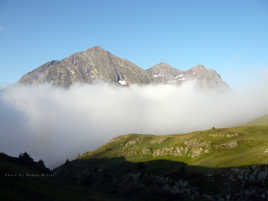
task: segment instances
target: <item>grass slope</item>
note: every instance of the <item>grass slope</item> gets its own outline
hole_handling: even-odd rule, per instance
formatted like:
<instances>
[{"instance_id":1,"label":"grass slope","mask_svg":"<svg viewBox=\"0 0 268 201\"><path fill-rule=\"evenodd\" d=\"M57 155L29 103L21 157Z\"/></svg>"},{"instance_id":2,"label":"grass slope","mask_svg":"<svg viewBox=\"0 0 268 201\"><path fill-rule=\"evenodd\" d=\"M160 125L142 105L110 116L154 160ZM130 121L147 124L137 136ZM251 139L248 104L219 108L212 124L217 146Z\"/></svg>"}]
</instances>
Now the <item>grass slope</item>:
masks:
<instances>
[{"instance_id":1,"label":"grass slope","mask_svg":"<svg viewBox=\"0 0 268 201\"><path fill-rule=\"evenodd\" d=\"M264 126L268 126L268 115L266 115L264 116L259 118L248 123L249 126L258 126L259 125Z\"/></svg>"},{"instance_id":2,"label":"grass slope","mask_svg":"<svg viewBox=\"0 0 268 201\"><path fill-rule=\"evenodd\" d=\"M213 129L202 131L198 131L187 134L179 134L158 136L154 135L131 134L117 137L108 143L93 151L82 154L78 159L109 158L113 158L122 157L131 162L143 162L155 160L166 160L184 162L189 165L196 165L206 167L218 168L219 167L230 167L243 166L255 164L268 164L268 126L251 126L247 125L245 126L231 128Z\"/></svg>"}]
</instances>

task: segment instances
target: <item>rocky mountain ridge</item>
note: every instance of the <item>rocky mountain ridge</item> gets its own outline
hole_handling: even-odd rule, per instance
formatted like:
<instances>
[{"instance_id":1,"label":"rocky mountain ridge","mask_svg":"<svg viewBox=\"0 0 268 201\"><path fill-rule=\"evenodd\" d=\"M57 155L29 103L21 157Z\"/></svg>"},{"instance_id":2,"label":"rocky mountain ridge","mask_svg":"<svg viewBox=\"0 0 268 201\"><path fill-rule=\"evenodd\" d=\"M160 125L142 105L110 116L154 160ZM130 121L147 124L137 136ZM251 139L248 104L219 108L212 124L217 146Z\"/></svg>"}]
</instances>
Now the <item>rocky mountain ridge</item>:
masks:
<instances>
[{"instance_id":1,"label":"rocky mountain ridge","mask_svg":"<svg viewBox=\"0 0 268 201\"><path fill-rule=\"evenodd\" d=\"M143 85L150 84L180 84L190 80L197 80L197 86L204 88L221 88L226 89L230 87L222 80L220 76L216 71L208 69L202 65L198 65L186 71L182 71L171 66L165 63L158 64L146 70L127 60L116 56L98 46L91 48L84 51L76 53L60 61L54 60L44 64L23 76L19 81L19 83L26 84L37 84L50 83L56 86L69 87L75 83L90 84L97 80L99 80L121 86L127 86L133 84Z\"/></svg>"},{"instance_id":2,"label":"rocky mountain ridge","mask_svg":"<svg viewBox=\"0 0 268 201\"><path fill-rule=\"evenodd\" d=\"M206 68L204 65L197 65L188 70L184 71L174 68L168 64L166 63L160 63L146 70L149 72L152 77L154 82L156 83L177 84L181 84L185 82L186 81L196 81L198 86L202 88L219 88L226 89L230 87L223 81L221 77L215 70Z\"/></svg>"}]
</instances>

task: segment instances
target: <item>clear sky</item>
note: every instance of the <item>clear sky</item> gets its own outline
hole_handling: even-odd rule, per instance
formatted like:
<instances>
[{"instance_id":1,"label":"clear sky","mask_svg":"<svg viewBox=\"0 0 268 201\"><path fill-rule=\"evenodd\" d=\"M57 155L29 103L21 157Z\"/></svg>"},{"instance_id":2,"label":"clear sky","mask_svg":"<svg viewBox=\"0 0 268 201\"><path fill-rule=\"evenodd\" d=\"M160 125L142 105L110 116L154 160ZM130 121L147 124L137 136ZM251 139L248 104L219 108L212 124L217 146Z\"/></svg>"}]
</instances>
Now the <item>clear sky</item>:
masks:
<instances>
[{"instance_id":1,"label":"clear sky","mask_svg":"<svg viewBox=\"0 0 268 201\"><path fill-rule=\"evenodd\" d=\"M0 86L14 83L24 74L46 62L53 59L61 59L73 53L98 45L118 56L129 60L146 69L160 62L166 62L175 67L184 70L198 64L203 64L218 71L221 75L231 86L235 86L250 82L256 74L268 67L268 0L134 0L20 0L0 0Z\"/></svg>"}]
</instances>

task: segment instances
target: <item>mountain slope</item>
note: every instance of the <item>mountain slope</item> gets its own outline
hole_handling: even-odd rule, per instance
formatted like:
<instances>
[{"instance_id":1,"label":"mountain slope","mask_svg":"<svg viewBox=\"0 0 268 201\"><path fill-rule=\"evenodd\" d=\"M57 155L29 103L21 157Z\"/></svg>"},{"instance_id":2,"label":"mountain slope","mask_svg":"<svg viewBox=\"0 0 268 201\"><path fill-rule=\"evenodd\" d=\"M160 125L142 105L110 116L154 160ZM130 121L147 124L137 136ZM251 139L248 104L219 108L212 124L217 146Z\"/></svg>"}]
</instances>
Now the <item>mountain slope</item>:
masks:
<instances>
[{"instance_id":1,"label":"mountain slope","mask_svg":"<svg viewBox=\"0 0 268 201\"><path fill-rule=\"evenodd\" d=\"M221 78L220 76L215 70L209 69L202 65L197 65L186 71L182 71L175 68L165 63L160 63L146 70L149 72L153 79L155 83L172 83L181 84L186 81L196 81L196 85L200 88L207 89L213 89L213 88L226 90L230 88Z\"/></svg>"},{"instance_id":2,"label":"mountain slope","mask_svg":"<svg viewBox=\"0 0 268 201\"><path fill-rule=\"evenodd\" d=\"M153 79L155 83L169 83L175 80L176 80L177 76L178 76L183 72L178 69L174 68L168 64L166 63L161 62L160 64L155 65L152 67L146 70L150 74Z\"/></svg>"},{"instance_id":3,"label":"mountain slope","mask_svg":"<svg viewBox=\"0 0 268 201\"><path fill-rule=\"evenodd\" d=\"M248 123L248 125L253 126L268 126L268 115L265 115L265 116L258 118L257 119L252 121Z\"/></svg>"},{"instance_id":4,"label":"mountain slope","mask_svg":"<svg viewBox=\"0 0 268 201\"><path fill-rule=\"evenodd\" d=\"M35 162L27 153L21 154L18 158L9 156L3 153L0 153L0 176L2 176L5 174L32 174L30 173L35 174L33 173L40 174L46 174L50 173L50 170L49 169L45 167L44 163L41 161Z\"/></svg>"},{"instance_id":5,"label":"mountain slope","mask_svg":"<svg viewBox=\"0 0 268 201\"><path fill-rule=\"evenodd\" d=\"M202 65L198 65L191 68L191 69L184 72L184 79L189 80L196 80L197 82L197 86L199 86L201 88L205 88L212 89L212 88L225 90L229 90L230 88L221 78L221 77L215 70L209 69Z\"/></svg>"},{"instance_id":6,"label":"mountain slope","mask_svg":"<svg viewBox=\"0 0 268 201\"><path fill-rule=\"evenodd\" d=\"M102 80L107 82L114 83L119 85L140 84L147 84L151 82L151 78L146 71L129 61L118 57L113 55L109 52L97 46L84 51L76 53L66 58L61 61L54 62L50 62L23 76L19 82L24 84L47 83L51 83L58 86L68 87L75 83L91 83L95 80Z\"/></svg>"},{"instance_id":7,"label":"mountain slope","mask_svg":"<svg viewBox=\"0 0 268 201\"><path fill-rule=\"evenodd\" d=\"M12 157L7 155L3 153L0 153L0 200L25 201L37 201L35 200L44 201L71 201L75 200L79 201L90 200L96 200L91 197L101 197L97 199L98 200L110 200L100 195L96 193L89 192L88 189L77 185L68 183L62 178L56 178L55 173L44 166L43 161L36 162L26 153L22 154L18 157Z\"/></svg>"},{"instance_id":8,"label":"mountain slope","mask_svg":"<svg viewBox=\"0 0 268 201\"><path fill-rule=\"evenodd\" d=\"M91 189L96 189L96 192L107 192L118 195L129 200L153 200L160 201L164 200L205 201L215 200L230 201L250 201L254 200L265 201L268 199L267 183L268 179L268 126L240 126L242 127L219 129L214 128L204 131L199 131L182 135L168 135L162 136L131 134L118 137L94 151L82 154L77 159L63 165L56 169L57 175L87 186Z\"/></svg>"}]
</instances>

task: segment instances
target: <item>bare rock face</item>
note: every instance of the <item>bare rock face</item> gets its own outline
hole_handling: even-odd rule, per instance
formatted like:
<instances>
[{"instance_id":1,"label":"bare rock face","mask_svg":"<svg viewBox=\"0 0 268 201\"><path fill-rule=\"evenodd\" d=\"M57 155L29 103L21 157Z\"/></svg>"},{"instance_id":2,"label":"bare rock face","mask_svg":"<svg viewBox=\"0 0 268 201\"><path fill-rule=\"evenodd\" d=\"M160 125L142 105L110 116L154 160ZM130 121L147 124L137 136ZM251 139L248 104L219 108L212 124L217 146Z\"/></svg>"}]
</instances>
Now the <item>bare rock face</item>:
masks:
<instances>
[{"instance_id":1,"label":"bare rock face","mask_svg":"<svg viewBox=\"0 0 268 201\"><path fill-rule=\"evenodd\" d=\"M160 64L155 65L147 70L147 71L151 76L152 77L154 82L157 83L172 83L174 80L175 82L177 77L178 78L182 73L183 72L178 69L174 68L168 64L166 63L161 62Z\"/></svg>"},{"instance_id":2,"label":"bare rock face","mask_svg":"<svg viewBox=\"0 0 268 201\"><path fill-rule=\"evenodd\" d=\"M30 72L23 76L19 82L23 83L36 84L40 83L41 82L45 81L44 79L45 73L49 67L53 66L60 63L60 61L54 60L51 61L46 63L36 69L31 72Z\"/></svg>"},{"instance_id":3,"label":"bare rock face","mask_svg":"<svg viewBox=\"0 0 268 201\"><path fill-rule=\"evenodd\" d=\"M61 61L54 62L54 61L46 63L35 70L23 76L19 82L26 84L46 83L50 83L57 86L68 87L75 83L91 83L95 80L101 80L106 82L113 83L118 85L141 84L147 84L152 81L150 75L144 70L128 60L122 59L113 55L109 52L97 46L84 51L76 53L66 58Z\"/></svg>"},{"instance_id":4,"label":"bare rock face","mask_svg":"<svg viewBox=\"0 0 268 201\"><path fill-rule=\"evenodd\" d=\"M212 88L225 90L230 88L221 78L221 77L215 70L209 69L202 65L198 65L191 68L191 69L184 72L184 76L185 80L195 80L197 81L197 85L202 88L206 88L210 89Z\"/></svg>"},{"instance_id":5,"label":"bare rock face","mask_svg":"<svg viewBox=\"0 0 268 201\"><path fill-rule=\"evenodd\" d=\"M139 67L133 63L125 59L120 58L97 46L96 47L90 48L85 51L76 53L60 61L51 61L24 75L19 82L25 84L38 84L49 83L56 86L65 87L69 87L75 83L89 84L96 80L99 80L120 86L127 86L133 84L143 85L150 84L180 84L190 80L195 80L198 87L209 89L214 88L229 89L228 85L223 81L218 73L214 70L208 69L201 65L196 66L186 71L182 71L171 66L166 63L160 63L146 70Z\"/></svg>"},{"instance_id":6,"label":"bare rock face","mask_svg":"<svg viewBox=\"0 0 268 201\"><path fill-rule=\"evenodd\" d=\"M218 88L225 90L229 89L229 86L222 80L220 76L215 70L209 69L202 65L198 65L186 71L182 71L171 66L165 63L160 63L146 70L151 74L154 83L180 84L181 84L187 81L196 81L196 85L200 88L207 89L213 89L211 88L220 89Z\"/></svg>"}]
</instances>

